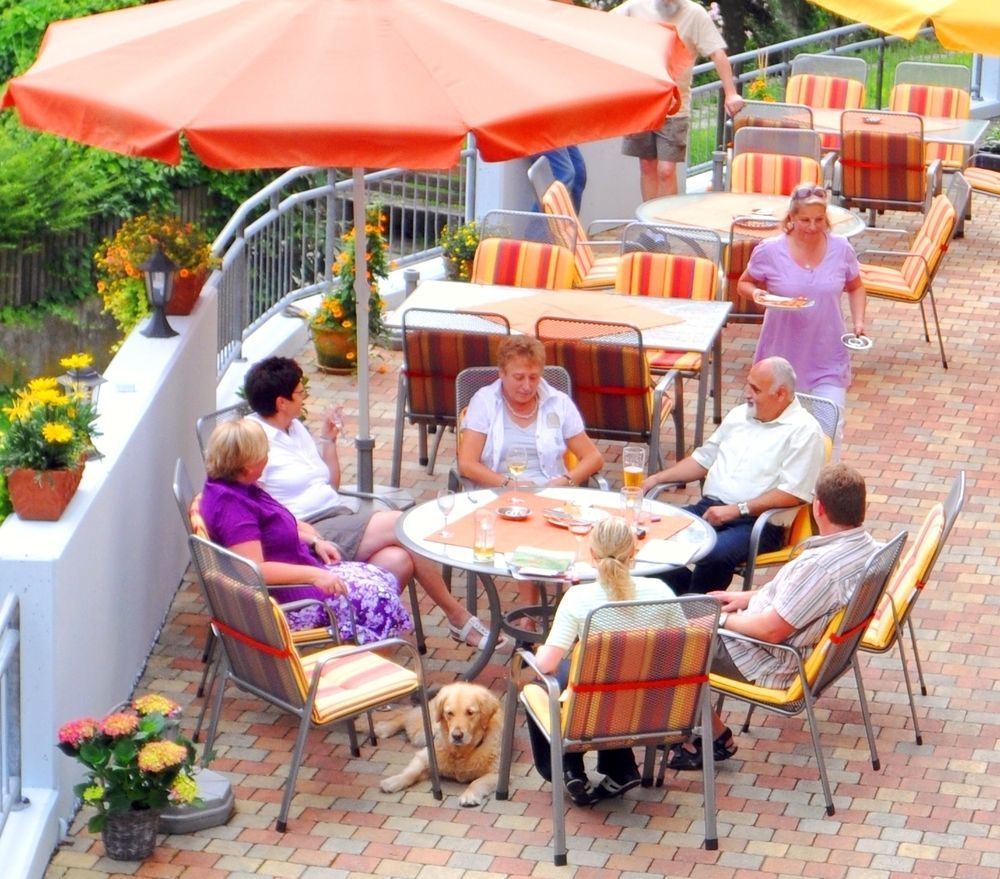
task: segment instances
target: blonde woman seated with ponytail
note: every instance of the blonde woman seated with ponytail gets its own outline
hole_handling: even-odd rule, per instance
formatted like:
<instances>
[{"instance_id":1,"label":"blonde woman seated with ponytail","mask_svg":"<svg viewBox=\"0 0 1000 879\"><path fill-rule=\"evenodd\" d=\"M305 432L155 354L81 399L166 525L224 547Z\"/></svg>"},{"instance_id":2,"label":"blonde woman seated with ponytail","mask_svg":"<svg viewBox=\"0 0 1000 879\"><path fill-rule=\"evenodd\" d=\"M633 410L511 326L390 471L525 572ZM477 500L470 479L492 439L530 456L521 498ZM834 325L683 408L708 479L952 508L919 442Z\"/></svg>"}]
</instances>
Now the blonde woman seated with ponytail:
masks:
<instances>
[{"instance_id":1,"label":"blonde woman seated with ponytail","mask_svg":"<svg viewBox=\"0 0 1000 879\"><path fill-rule=\"evenodd\" d=\"M591 532L590 551L597 574L597 581L575 585L566 592L558 606L553 623L545 643L537 649L537 664L544 674L556 674L564 688L568 679L568 654L580 636L588 613L596 607L613 601L654 600L674 597L673 591L662 580L632 576L630 572L636 553L636 541L631 527L623 518L612 516L598 523ZM601 799L619 796L640 783L641 777L631 748L598 750L597 769L605 776L595 789L585 773L582 753L565 754L563 762L563 779L568 796L577 806L590 805ZM547 781L551 781L550 750L546 737L528 716L528 727L536 769Z\"/></svg>"}]
</instances>

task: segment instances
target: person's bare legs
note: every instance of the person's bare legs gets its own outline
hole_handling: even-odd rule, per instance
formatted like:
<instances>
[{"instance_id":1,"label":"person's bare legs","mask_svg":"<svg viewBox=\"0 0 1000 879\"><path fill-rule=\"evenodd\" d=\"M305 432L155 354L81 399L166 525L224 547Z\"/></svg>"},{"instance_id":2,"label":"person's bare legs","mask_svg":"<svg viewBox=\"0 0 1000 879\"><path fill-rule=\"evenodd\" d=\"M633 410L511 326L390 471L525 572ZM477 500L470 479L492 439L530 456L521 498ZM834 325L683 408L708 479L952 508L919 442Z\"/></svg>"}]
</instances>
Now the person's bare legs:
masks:
<instances>
[{"instance_id":1,"label":"person's bare legs","mask_svg":"<svg viewBox=\"0 0 1000 879\"><path fill-rule=\"evenodd\" d=\"M372 516L360 542L356 556L357 560L371 563L383 568L395 576L402 589L413 575L421 587L443 612L451 624L461 628L472 615L452 595L438 568L437 564L417 554L412 554L399 544L395 532L395 524L401 513L397 511L379 511Z\"/></svg>"},{"instance_id":2,"label":"person's bare legs","mask_svg":"<svg viewBox=\"0 0 1000 879\"><path fill-rule=\"evenodd\" d=\"M640 159L640 184L642 197L644 201L661 196L673 195L678 193L677 166L675 162L652 159Z\"/></svg>"}]
</instances>

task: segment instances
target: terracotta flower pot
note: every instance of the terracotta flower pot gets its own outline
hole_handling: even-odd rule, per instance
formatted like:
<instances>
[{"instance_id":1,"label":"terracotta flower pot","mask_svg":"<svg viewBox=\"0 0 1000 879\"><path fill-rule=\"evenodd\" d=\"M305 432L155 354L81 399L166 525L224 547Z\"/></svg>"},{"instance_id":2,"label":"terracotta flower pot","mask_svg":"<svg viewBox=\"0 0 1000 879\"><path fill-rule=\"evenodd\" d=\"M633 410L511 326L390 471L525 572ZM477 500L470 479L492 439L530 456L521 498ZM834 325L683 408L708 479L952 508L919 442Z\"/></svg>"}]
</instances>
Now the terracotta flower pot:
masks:
<instances>
[{"instance_id":1,"label":"terracotta flower pot","mask_svg":"<svg viewBox=\"0 0 1000 879\"><path fill-rule=\"evenodd\" d=\"M29 469L14 469L7 474L8 493L14 510L22 520L55 521L59 519L75 493L82 477L84 465L82 463L73 469L37 471Z\"/></svg>"},{"instance_id":2,"label":"terracotta flower pot","mask_svg":"<svg viewBox=\"0 0 1000 879\"><path fill-rule=\"evenodd\" d=\"M357 369L357 339L354 330L337 330L312 328L312 332L318 367L322 372L336 374L351 374Z\"/></svg>"},{"instance_id":3,"label":"terracotta flower pot","mask_svg":"<svg viewBox=\"0 0 1000 879\"><path fill-rule=\"evenodd\" d=\"M203 270L199 272L194 272L182 277L179 273L175 276L171 297L165 309L165 314L181 316L190 314L199 296L207 276L207 271Z\"/></svg>"}]
</instances>

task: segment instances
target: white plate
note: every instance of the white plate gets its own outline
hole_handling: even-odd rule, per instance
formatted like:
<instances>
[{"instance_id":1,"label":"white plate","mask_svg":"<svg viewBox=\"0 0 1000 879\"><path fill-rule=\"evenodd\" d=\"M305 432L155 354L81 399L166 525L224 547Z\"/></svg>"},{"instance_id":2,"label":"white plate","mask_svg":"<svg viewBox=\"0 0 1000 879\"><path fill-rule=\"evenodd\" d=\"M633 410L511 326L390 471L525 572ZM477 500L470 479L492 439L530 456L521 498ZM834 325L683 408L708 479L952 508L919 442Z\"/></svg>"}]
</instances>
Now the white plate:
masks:
<instances>
[{"instance_id":1,"label":"white plate","mask_svg":"<svg viewBox=\"0 0 1000 879\"><path fill-rule=\"evenodd\" d=\"M850 350L855 351L864 351L870 349L873 343L870 337L864 336L858 336L852 333L846 333L841 337L841 341L844 346Z\"/></svg>"},{"instance_id":2,"label":"white plate","mask_svg":"<svg viewBox=\"0 0 1000 879\"><path fill-rule=\"evenodd\" d=\"M605 509L593 507L589 507L575 512L562 507L551 511L543 511L542 515L546 521L558 527L567 528L572 521L584 520L595 524L608 517L610 513Z\"/></svg>"},{"instance_id":3,"label":"white plate","mask_svg":"<svg viewBox=\"0 0 1000 879\"><path fill-rule=\"evenodd\" d=\"M757 303L767 308L772 308L780 310L793 311L803 310L814 306L816 300L806 299L804 303L795 298L779 296L772 294L767 294Z\"/></svg>"}]
</instances>

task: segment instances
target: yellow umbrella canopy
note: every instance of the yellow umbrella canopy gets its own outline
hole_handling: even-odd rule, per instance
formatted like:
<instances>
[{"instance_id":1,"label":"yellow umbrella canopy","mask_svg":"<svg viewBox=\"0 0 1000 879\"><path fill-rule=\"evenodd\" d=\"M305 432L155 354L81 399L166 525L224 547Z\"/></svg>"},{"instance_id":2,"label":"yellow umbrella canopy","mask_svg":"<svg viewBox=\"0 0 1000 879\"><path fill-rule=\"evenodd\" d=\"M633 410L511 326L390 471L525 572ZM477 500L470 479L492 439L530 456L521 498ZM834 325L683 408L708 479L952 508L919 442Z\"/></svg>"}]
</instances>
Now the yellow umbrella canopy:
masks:
<instances>
[{"instance_id":1,"label":"yellow umbrella canopy","mask_svg":"<svg viewBox=\"0 0 1000 879\"><path fill-rule=\"evenodd\" d=\"M911 39L928 23L933 25L937 38L942 45L948 48L993 55L1000 54L1000 4L993 0L889 0L811 0L814 4L843 17L864 23L887 33Z\"/></svg>"}]
</instances>

